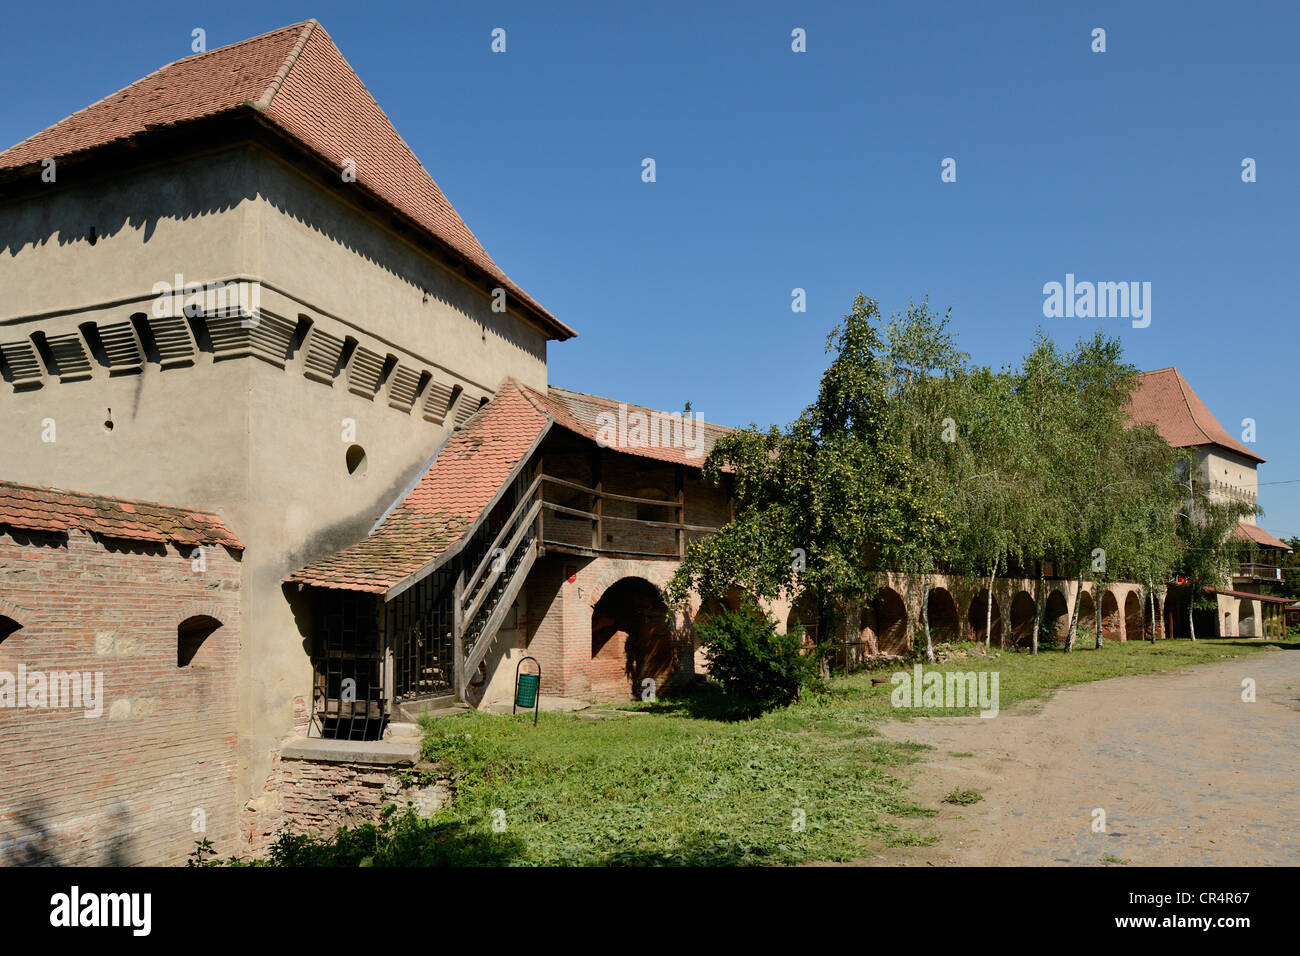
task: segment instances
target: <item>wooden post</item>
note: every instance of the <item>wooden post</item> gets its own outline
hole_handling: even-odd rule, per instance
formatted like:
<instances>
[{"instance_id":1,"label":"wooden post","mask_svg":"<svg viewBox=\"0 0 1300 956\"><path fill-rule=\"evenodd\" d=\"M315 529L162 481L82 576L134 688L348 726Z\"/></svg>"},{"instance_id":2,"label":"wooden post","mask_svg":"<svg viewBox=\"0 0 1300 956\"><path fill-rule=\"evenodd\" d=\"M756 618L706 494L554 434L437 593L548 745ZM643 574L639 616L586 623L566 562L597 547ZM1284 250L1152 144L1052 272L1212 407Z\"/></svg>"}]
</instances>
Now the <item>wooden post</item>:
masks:
<instances>
[{"instance_id":1,"label":"wooden post","mask_svg":"<svg viewBox=\"0 0 1300 956\"><path fill-rule=\"evenodd\" d=\"M539 557L545 553L544 540L544 530L543 517L546 510L543 506L539 510L534 522L535 534L535 545ZM537 484L536 500L545 501L545 482L544 478ZM543 458L539 456L536 464L534 477L544 476Z\"/></svg>"},{"instance_id":2,"label":"wooden post","mask_svg":"<svg viewBox=\"0 0 1300 956\"><path fill-rule=\"evenodd\" d=\"M684 560L686 551L685 532L683 526L684 522L684 468L678 464L675 475L677 509L676 513L676 521L678 525L676 532L676 539L677 551L679 560Z\"/></svg>"},{"instance_id":3,"label":"wooden post","mask_svg":"<svg viewBox=\"0 0 1300 956\"><path fill-rule=\"evenodd\" d=\"M455 582L453 593L453 680L454 694L457 701L465 702L465 684L463 634L465 623L463 619L463 604L464 570L462 565Z\"/></svg>"},{"instance_id":4,"label":"wooden post","mask_svg":"<svg viewBox=\"0 0 1300 956\"><path fill-rule=\"evenodd\" d=\"M602 455L598 450L592 457L591 465L594 493L592 497L591 510L595 517L592 523L592 549L598 551L603 548L603 488Z\"/></svg>"}]
</instances>

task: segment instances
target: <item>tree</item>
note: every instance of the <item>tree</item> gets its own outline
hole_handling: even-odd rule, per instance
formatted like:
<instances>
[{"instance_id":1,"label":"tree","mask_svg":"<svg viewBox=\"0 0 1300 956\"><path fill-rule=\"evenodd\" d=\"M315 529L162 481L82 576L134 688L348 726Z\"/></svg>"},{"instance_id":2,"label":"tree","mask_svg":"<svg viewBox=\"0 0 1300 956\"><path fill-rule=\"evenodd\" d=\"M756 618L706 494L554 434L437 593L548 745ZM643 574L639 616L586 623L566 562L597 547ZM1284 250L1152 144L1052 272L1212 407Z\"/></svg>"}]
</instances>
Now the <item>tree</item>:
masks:
<instances>
[{"instance_id":1,"label":"tree","mask_svg":"<svg viewBox=\"0 0 1300 956\"><path fill-rule=\"evenodd\" d=\"M736 584L754 597L771 599L797 589L814 597L823 625L819 630L824 646L845 605L875 595L885 570L912 559L921 543L940 538L948 521L937 508L933 479L913 460L910 444L897 433L899 418L890 410L891 392L897 381L886 358L878 303L859 294L850 313L828 336L827 351L834 356L822 379L816 400L787 429L744 429L721 438L703 464L706 478L717 482L725 471L733 474L735 519L709 538L693 543L666 590L672 604L681 607L692 589L705 597L723 595Z\"/></svg>"},{"instance_id":2,"label":"tree","mask_svg":"<svg viewBox=\"0 0 1300 956\"><path fill-rule=\"evenodd\" d=\"M1189 589L1187 607L1190 640L1196 641L1193 609L1205 586L1221 587L1230 581L1231 561L1240 546L1234 535L1237 525L1243 518L1263 514L1257 506L1240 500L1219 498L1211 494L1204 477L1191 456L1183 452L1179 459L1178 473L1184 485L1186 510L1179 513L1177 526L1183 552L1178 567L1187 580Z\"/></svg>"}]
</instances>

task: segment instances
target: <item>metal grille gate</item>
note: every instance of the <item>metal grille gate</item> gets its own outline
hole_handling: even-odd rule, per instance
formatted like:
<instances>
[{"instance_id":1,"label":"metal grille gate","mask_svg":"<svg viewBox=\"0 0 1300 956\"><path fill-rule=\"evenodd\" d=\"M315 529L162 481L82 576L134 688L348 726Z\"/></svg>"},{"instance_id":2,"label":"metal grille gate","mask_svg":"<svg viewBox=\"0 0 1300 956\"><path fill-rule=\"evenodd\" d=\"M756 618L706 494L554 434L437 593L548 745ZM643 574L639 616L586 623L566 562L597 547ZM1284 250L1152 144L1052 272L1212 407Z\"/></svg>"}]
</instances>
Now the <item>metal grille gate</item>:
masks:
<instances>
[{"instance_id":1,"label":"metal grille gate","mask_svg":"<svg viewBox=\"0 0 1300 956\"><path fill-rule=\"evenodd\" d=\"M316 622L313 655L314 678L312 728L319 736L336 739L372 740L381 739L389 716L385 690L385 655L380 631L377 602L372 594L321 589L315 602Z\"/></svg>"},{"instance_id":2,"label":"metal grille gate","mask_svg":"<svg viewBox=\"0 0 1300 956\"><path fill-rule=\"evenodd\" d=\"M433 573L392 600L387 606L387 629L394 639L394 698L398 702L454 692L454 573L448 568Z\"/></svg>"}]
</instances>

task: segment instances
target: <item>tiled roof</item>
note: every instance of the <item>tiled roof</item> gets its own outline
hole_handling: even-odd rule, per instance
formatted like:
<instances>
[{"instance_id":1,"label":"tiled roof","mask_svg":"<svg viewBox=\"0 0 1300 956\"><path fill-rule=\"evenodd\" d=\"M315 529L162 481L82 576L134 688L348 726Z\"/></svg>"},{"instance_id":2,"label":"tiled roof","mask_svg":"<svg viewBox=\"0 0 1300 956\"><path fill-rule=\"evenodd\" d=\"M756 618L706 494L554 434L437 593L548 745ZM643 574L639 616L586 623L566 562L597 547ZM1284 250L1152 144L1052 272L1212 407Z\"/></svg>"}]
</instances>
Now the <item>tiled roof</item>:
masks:
<instances>
[{"instance_id":1,"label":"tiled roof","mask_svg":"<svg viewBox=\"0 0 1300 956\"><path fill-rule=\"evenodd\" d=\"M733 429L693 419L687 432L684 421L682 440L675 440L671 432L665 436L660 428L648 443L637 432L638 415L644 415L649 422L665 422L664 413L646 407L619 402L612 399L550 386L545 394L533 389L525 389L529 396L560 425L616 451L636 456L699 468L719 437Z\"/></svg>"},{"instance_id":2,"label":"tiled roof","mask_svg":"<svg viewBox=\"0 0 1300 956\"><path fill-rule=\"evenodd\" d=\"M437 559L471 527L521 463L551 422L510 378L494 397L444 443L426 472L365 540L350 548L308 566L287 578L291 581L316 586L383 594Z\"/></svg>"},{"instance_id":3,"label":"tiled roof","mask_svg":"<svg viewBox=\"0 0 1300 956\"><path fill-rule=\"evenodd\" d=\"M1291 547L1258 526L1244 522L1239 522L1235 531L1236 536L1252 541L1264 548L1280 549L1291 551Z\"/></svg>"},{"instance_id":4,"label":"tiled roof","mask_svg":"<svg viewBox=\"0 0 1300 956\"><path fill-rule=\"evenodd\" d=\"M0 481L0 525L22 530L60 532L76 529L109 538L190 545L214 544L242 550L242 544L218 516L210 512L196 511L159 504Z\"/></svg>"},{"instance_id":5,"label":"tiled roof","mask_svg":"<svg viewBox=\"0 0 1300 956\"><path fill-rule=\"evenodd\" d=\"M0 170L39 164L43 159L69 156L166 127L239 110L254 109L315 155L341 170L345 160L355 161L356 182L477 266L545 321L554 337L567 338L576 334L515 285L489 256L371 96L322 26L310 20L169 64L1 153Z\"/></svg>"},{"instance_id":6,"label":"tiled roof","mask_svg":"<svg viewBox=\"0 0 1300 956\"><path fill-rule=\"evenodd\" d=\"M508 377L493 398L445 442L425 473L369 535L355 546L313 563L292 575L286 580L306 585L383 594L440 559L472 527L552 423L595 441L598 432L597 415L604 411L618 415L619 402L553 387L544 393ZM629 454L699 467L717 437L730 429L701 422L702 456L696 459L680 448L608 446ZM651 412L639 406L624 406L632 411Z\"/></svg>"},{"instance_id":7,"label":"tiled roof","mask_svg":"<svg viewBox=\"0 0 1300 956\"><path fill-rule=\"evenodd\" d=\"M1132 397L1129 414L1133 422L1154 424L1168 443L1174 447L1219 446L1259 463L1266 461L1230 435L1210 412L1176 368L1168 368L1142 373Z\"/></svg>"}]
</instances>

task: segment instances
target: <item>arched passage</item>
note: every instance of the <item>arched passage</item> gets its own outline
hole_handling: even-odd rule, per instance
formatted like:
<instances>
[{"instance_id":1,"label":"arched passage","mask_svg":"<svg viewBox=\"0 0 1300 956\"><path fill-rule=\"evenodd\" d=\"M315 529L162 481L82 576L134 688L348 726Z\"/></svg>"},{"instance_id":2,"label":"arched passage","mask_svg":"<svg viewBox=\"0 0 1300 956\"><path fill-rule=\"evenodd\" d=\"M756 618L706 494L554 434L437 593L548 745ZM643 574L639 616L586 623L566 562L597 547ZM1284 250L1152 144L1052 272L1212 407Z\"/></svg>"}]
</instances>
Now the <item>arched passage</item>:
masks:
<instances>
[{"instance_id":1,"label":"arched passage","mask_svg":"<svg viewBox=\"0 0 1300 956\"><path fill-rule=\"evenodd\" d=\"M868 639L873 640L878 654L890 656L905 656L909 650L906 606L901 596L894 590L886 587L879 590L868 607L863 609L861 630Z\"/></svg>"},{"instance_id":2,"label":"arched passage","mask_svg":"<svg viewBox=\"0 0 1300 956\"><path fill-rule=\"evenodd\" d=\"M661 691L671 678L677 664L668 621L668 610L657 588L642 578L623 578L608 588L592 610L592 642L589 672L592 696L623 699L640 697L644 679L654 679L656 691Z\"/></svg>"},{"instance_id":3,"label":"arched passage","mask_svg":"<svg viewBox=\"0 0 1300 956\"><path fill-rule=\"evenodd\" d=\"M1142 606L1136 591L1131 590L1125 598L1124 615L1126 637L1129 641L1143 639L1147 636L1142 611Z\"/></svg>"},{"instance_id":4,"label":"arched passage","mask_svg":"<svg viewBox=\"0 0 1300 956\"><path fill-rule=\"evenodd\" d=\"M987 615L990 598L988 588L981 590L971 602L968 614L968 621L974 633L974 640L981 643L985 640L988 622ZM1001 646L1001 609L995 596L992 600L992 623L990 641L992 646Z\"/></svg>"},{"instance_id":5,"label":"arched passage","mask_svg":"<svg viewBox=\"0 0 1300 956\"><path fill-rule=\"evenodd\" d=\"M1154 619L1156 631L1156 637L1165 637L1161 626L1163 613L1159 603L1150 595L1146 595L1142 605L1143 631L1144 639L1151 639L1151 631Z\"/></svg>"},{"instance_id":6,"label":"arched passage","mask_svg":"<svg viewBox=\"0 0 1300 956\"><path fill-rule=\"evenodd\" d=\"M1241 636L1258 636L1257 623L1254 613L1254 601L1242 599L1238 603L1238 629L1237 634Z\"/></svg>"},{"instance_id":7,"label":"arched passage","mask_svg":"<svg viewBox=\"0 0 1300 956\"><path fill-rule=\"evenodd\" d=\"M1023 646L1027 647L1032 646L1032 639L1034 623L1037 609L1035 601L1028 591L1023 590L1016 594L1011 604L1010 613L1011 642L1013 647Z\"/></svg>"},{"instance_id":8,"label":"arched passage","mask_svg":"<svg viewBox=\"0 0 1300 956\"><path fill-rule=\"evenodd\" d=\"M932 643L953 643L960 640L960 618L956 602L948 589L936 587L929 592L927 610Z\"/></svg>"},{"instance_id":9,"label":"arched passage","mask_svg":"<svg viewBox=\"0 0 1300 956\"><path fill-rule=\"evenodd\" d=\"M1040 642L1062 646L1068 633L1070 610L1065 597L1060 590L1053 589L1048 596L1044 608L1044 615Z\"/></svg>"},{"instance_id":10,"label":"arched passage","mask_svg":"<svg viewBox=\"0 0 1300 956\"><path fill-rule=\"evenodd\" d=\"M1091 593L1085 590L1079 596L1079 609L1077 629L1087 634L1095 634L1096 622L1096 605ZM1078 633L1075 638L1078 640Z\"/></svg>"},{"instance_id":11,"label":"arched passage","mask_svg":"<svg viewBox=\"0 0 1300 956\"><path fill-rule=\"evenodd\" d=\"M1102 597L1102 627L1103 639L1107 641L1118 641L1122 639L1119 627L1119 607L1117 599L1112 590L1106 590Z\"/></svg>"}]
</instances>

